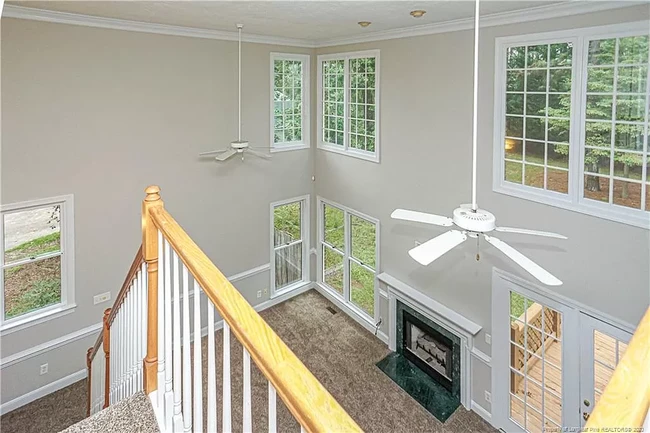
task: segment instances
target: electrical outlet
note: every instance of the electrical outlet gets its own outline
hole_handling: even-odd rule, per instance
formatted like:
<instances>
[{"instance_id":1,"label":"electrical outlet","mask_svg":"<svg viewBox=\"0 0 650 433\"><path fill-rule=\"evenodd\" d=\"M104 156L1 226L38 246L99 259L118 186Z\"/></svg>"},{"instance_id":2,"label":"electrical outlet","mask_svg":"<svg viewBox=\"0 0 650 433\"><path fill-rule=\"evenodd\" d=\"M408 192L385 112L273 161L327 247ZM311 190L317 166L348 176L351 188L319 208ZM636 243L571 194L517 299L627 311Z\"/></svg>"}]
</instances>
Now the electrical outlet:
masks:
<instances>
[{"instance_id":1,"label":"electrical outlet","mask_svg":"<svg viewBox=\"0 0 650 433\"><path fill-rule=\"evenodd\" d=\"M485 336L485 340L486 344L492 345L491 344L491 334L486 333Z\"/></svg>"},{"instance_id":2,"label":"electrical outlet","mask_svg":"<svg viewBox=\"0 0 650 433\"><path fill-rule=\"evenodd\" d=\"M262 296L262 291L260 290L261 291L257 291L257 298L261 298Z\"/></svg>"},{"instance_id":3,"label":"electrical outlet","mask_svg":"<svg viewBox=\"0 0 650 433\"><path fill-rule=\"evenodd\" d=\"M94 296L93 300L95 305L105 302L111 299L111 294L110 292L107 292Z\"/></svg>"},{"instance_id":4,"label":"electrical outlet","mask_svg":"<svg viewBox=\"0 0 650 433\"><path fill-rule=\"evenodd\" d=\"M47 363L40 366L40 375L43 375L48 373L48 363Z\"/></svg>"},{"instance_id":5,"label":"electrical outlet","mask_svg":"<svg viewBox=\"0 0 650 433\"><path fill-rule=\"evenodd\" d=\"M485 391L485 398L486 402L491 403L491 393L487 391Z\"/></svg>"},{"instance_id":6,"label":"electrical outlet","mask_svg":"<svg viewBox=\"0 0 650 433\"><path fill-rule=\"evenodd\" d=\"M263 290L263 294L266 295L268 294L268 288L264 288Z\"/></svg>"}]
</instances>

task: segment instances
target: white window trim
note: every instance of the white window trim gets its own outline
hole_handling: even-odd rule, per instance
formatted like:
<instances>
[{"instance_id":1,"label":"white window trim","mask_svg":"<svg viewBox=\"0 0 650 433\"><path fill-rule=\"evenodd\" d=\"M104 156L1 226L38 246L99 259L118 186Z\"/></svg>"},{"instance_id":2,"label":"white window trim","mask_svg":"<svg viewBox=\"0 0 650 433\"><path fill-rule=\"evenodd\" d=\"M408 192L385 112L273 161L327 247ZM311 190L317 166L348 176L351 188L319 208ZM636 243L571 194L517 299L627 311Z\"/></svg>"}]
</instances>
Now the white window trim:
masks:
<instances>
[{"instance_id":1,"label":"white window trim","mask_svg":"<svg viewBox=\"0 0 650 433\"><path fill-rule=\"evenodd\" d=\"M310 81L310 55L270 52L270 153L304 149L310 148L310 133L311 115L310 92L311 88ZM276 60L294 60L302 62L302 84L301 88L302 114L301 124L302 128L302 141L274 143L275 124L274 108L275 96L274 91L275 87L274 76L275 75L274 64Z\"/></svg>"},{"instance_id":2,"label":"white window trim","mask_svg":"<svg viewBox=\"0 0 650 433\"><path fill-rule=\"evenodd\" d=\"M368 323L374 327L379 319L380 313L378 281L377 277L380 273L380 220L319 196L317 196L318 244L316 249L317 259L317 283ZM350 271L349 261L352 260L359 263L355 258L351 257L351 247L350 243L351 235L349 219L351 215L361 218L375 224L375 232L376 236L375 243L376 249L375 253L374 304L374 317L371 317L368 313L357 306L350 299L349 279ZM325 245L323 236L324 228L324 205L334 207L344 212L344 247L343 264L344 268L343 283L343 294L341 294L325 282L323 276L324 271L323 260L323 245Z\"/></svg>"},{"instance_id":3,"label":"white window trim","mask_svg":"<svg viewBox=\"0 0 650 433\"><path fill-rule=\"evenodd\" d=\"M309 275L310 251L310 223L311 219L310 214L310 194L292 198L271 203L270 208L270 285L271 288L270 297L272 299L297 289L303 286L310 281ZM301 202L301 231L302 253L302 278L301 280L276 290L275 283L275 257L274 234L274 209L279 206L290 204L298 202Z\"/></svg>"},{"instance_id":4,"label":"white window trim","mask_svg":"<svg viewBox=\"0 0 650 433\"><path fill-rule=\"evenodd\" d=\"M60 196L4 205L0 207L2 214L25 210L31 208L55 205L61 205L61 268L61 302L53 305L6 320L4 318L4 272L0 272L0 304L1 308L0 315L0 335L5 335L72 313L76 307L75 301L74 242L74 202L73 195ZM0 241L4 241L4 218L0 223ZM0 266L4 265L4 254L0 254Z\"/></svg>"},{"instance_id":5,"label":"white window trim","mask_svg":"<svg viewBox=\"0 0 650 433\"><path fill-rule=\"evenodd\" d=\"M318 69L317 78L317 148L335 153L342 154L377 163L380 163L380 126L381 122L380 109L381 105L380 78L380 50L376 49L372 50L322 55L317 56L317 65ZM349 78L348 63L350 59L361 58L366 58L369 57L375 57L375 153L349 147L349 124L348 120L349 116ZM323 121L322 117L323 113L322 72L322 63L329 60L345 60L344 93L344 145L342 146L331 144L323 141Z\"/></svg>"},{"instance_id":6,"label":"white window trim","mask_svg":"<svg viewBox=\"0 0 650 433\"><path fill-rule=\"evenodd\" d=\"M583 173L584 161L584 128L585 104L583 88L586 82L586 69L583 62L589 38L593 37L604 38L622 37L648 33L647 21L634 22L526 35L495 38L494 131L493 144L493 190L499 193L630 225L650 229L650 212L583 198L584 177ZM505 58L507 48L514 46L563 42L573 42L572 89L572 107L570 125L569 177L568 194L563 194L508 182L504 178L504 153L503 138L505 131Z\"/></svg>"}]
</instances>

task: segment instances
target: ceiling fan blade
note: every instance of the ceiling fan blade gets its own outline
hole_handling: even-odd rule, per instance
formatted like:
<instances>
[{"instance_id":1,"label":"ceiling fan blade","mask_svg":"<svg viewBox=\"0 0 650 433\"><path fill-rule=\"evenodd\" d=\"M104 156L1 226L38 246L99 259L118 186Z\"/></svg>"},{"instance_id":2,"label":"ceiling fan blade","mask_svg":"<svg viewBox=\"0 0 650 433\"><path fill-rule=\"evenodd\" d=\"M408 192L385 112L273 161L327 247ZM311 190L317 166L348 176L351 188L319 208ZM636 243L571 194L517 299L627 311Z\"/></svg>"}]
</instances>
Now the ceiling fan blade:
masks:
<instances>
[{"instance_id":1,"label":"ceiling fan blade","mask_svg":"<svg viewBox=\"0 0 650 433\"><path fill-rule=\"evenodd\" d=\"M499 232L514 233L533 235L561 239L569 239L565 236L560 234L549 232L533 230L517 228L505 227L496 227L494 230Z\"/></svg>"},{"instance_id":2,"label":"ceiling fan blade","mask_svg":"<svg viewBox=\"0 0 650 433\"><path fill-rule=\"evenodd\" d=\"M216 156L215 157L216 160L219 161L224 161L228 159L237 153L234 149L228 149L227 151L223 153Z\"/></svg>"},{"instance_id":3,"label":"ceiling fan blade","mask_svg":"<svg viewBox=\"0 0 650 433\"><path fill-rule=\"evenodd\" d=\"M462 232L455 230L450 230L410 250L409 255L419 263L425 266L430 264L438 258L452 249L467 239L467 236Z\"/></svg>"},{"instance_id":4,"label":"ceiling fan blade","mask_svg":"<svg viewBox=\"0 0 650 433\"><path fill-rule=\"evenodd\" d=\"M232 149L229 148L227 149L203 152L199 153L199 156L207 156L211 155L220 154L228 151Z\"/></svg>"},{"instance_id":5,"label":"ceiling fan blade","mask_svg":"<svg viewBox=\"0 0 650 433\"><path fill-rule=\"evenodd\" d=\"M529 273L543 283L550 286L558 286L563 284L561 281L544 269L515 249L506 243L496 238L484 234L486 241L494 246Z\"/></svg>"},{"instance_id":6,"label":"ceiling fan blade","mask_svg":"<svg viewBox=\"0 0 650 433\"><path fill-rule=\"evenodd\" d=\"M261 158L270 159L271 157L271 155L260 152L257 151L250 148L249 148L245 151L251 154Z\"/></svg>"},{"instance_id":7,"label":"ceiling fan blade","mask_svg":"<svg viewBox=\"0 0 650 433\"><path fill-rule=\"evenodd\" d=\"M397 209L392 212L391 217L395 219L417 222L436 225L448 227L453 225L453 220L447 217L431 214L408 210L401 209Z\"/></svg>"}]
</instances>

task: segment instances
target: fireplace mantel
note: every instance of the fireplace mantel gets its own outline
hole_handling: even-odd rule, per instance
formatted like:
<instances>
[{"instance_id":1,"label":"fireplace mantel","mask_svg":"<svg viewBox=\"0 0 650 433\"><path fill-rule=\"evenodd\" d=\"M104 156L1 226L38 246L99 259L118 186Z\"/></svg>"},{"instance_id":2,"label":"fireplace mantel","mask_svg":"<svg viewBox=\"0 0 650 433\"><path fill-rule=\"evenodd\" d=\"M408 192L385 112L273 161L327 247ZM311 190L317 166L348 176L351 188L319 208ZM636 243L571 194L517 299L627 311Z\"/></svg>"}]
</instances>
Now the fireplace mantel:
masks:
<instances>
[{"instance_id":1,"label":"fireplace mantel","mask_svg":"<svg viewBox=\"0 0 650 433\"><path fill-rule=\"evenodd\" d=\"M404 303L429 318L460 338L461 358L461 375L460 402L469 411L471 404L471 378L470 355L476 334L480 331L482 327L453 310L385 272L376 276L379 281L387 286L388 312L389 347L392 351L396 351L397 344L396 339L396 321L397 301Z\"/></svg>"},{"instance_id":2,"label":"fireplace mantel","mask_svg":"<svg viewBox=\"0 0 650 433\"><path fill-rule=\"evenodd\" d=\"M427 310L435 315L448 321L450 325L453 325L471 336L474 336L483 328L455 311L431 298L420 291L414 288L386 273L381 273L376 277L381 281L387 285L391 290L389 291L395 291L415 302L422 308Z\"/></svg>"}]
</instances>

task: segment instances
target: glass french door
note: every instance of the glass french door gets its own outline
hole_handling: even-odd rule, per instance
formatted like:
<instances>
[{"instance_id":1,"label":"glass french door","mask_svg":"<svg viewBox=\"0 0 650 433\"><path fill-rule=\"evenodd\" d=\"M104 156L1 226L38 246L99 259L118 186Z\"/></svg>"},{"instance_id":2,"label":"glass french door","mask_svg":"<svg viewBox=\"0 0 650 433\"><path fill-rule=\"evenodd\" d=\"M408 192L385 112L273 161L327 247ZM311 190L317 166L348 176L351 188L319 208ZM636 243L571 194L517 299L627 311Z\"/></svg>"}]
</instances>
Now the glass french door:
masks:
<instances>
[{"instance_id":1,"label":"glass french door","mask_svg":"<svg viewBox=\"0 0 650 433\"><path fill-rule=\"evenodd\" d=\"M628 332L617 327L597 319L582 312L580 316L581 348L580 364L581 422L583 426L586 422L608 383L619 361L625 352L632 335Z\"/></svg>"},{"instance_id":2,"label":"glass french door","mask_svg":"<svg viewBox=\"0 0 650 433\"><path fill-rule=\"evenodd\" d=\"M508 432L522 432L539 433L553 431L561 431L563 426L573 426L580 425L575 413L566 409L571 401L575 402L578 396L577 378L568 372L576 372L578 357L575 349L577 340L577 318L574 309L557 301L513 284L506 283L503 287L493 286L493 387L495 395L492 407L496 425Z\"/></svg>"}]
</instances>

